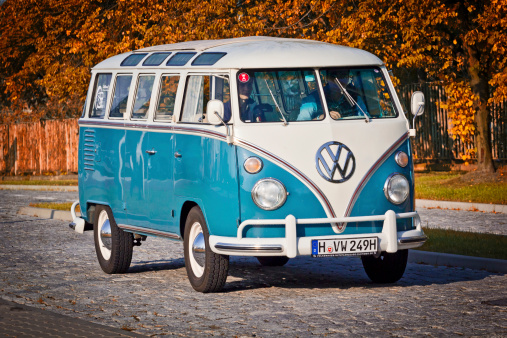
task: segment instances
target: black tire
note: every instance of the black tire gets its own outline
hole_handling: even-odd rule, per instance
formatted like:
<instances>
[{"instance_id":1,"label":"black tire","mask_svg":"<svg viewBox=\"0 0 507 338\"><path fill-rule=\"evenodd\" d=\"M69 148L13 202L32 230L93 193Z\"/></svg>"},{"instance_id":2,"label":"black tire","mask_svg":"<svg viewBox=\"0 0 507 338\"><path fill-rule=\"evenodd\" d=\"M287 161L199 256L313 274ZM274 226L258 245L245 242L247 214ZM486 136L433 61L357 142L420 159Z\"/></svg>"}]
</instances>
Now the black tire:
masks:
<instances>
[{"instance_id":1,"label":"black tire","mask_svg":"<svg viewBox=\"0 0 507 338\"><path fill-rule=\"evenodd\" d=\"M376 259L373 255L361 256L364 269L369 278L375 283L380 283L380 284L397 282L403 275L405 270L408 258L408 250L399 250L395 253L382 252L380 256Z\"/></svg>"},{"instance_id":2,"label":"black tire","mask_svg":"<svg viewBox=\"0 0 507 338\"><path fill-rule=\"evenodd\" d=\"M190 283L196 291L206 293L220 291L225 284L227 278L229 266L229 256L217 254L210 249L209 240L209 234L203 214L198 206L194 206L189 213L185 223L184 242L184 248L185 266ZM194 250L194 241L197 247Z\"/></svg>"},{"instance_id":3,"label":"black tire","mask_svg":"<svg viewBox=\"0 0 507 338\"><path fill-rule=\"evenodd\" d=\"M263 266L282 266L286 264L289 260L289 258L285 256L257 256L256 258L258 259L259 263Z\"/></svg>"},{"instance_id":4,"label":"black tire","mask_svg":"<svg viewBox=\"0 0 507 338\"><path fill-rule=\"evenodd\" d=\"M132 233L125 232L117 226L110 208L106 206L97 206L95 211L94 224L94 237L96 254L100 265L103 271L109 274L122 273L127 271L131 263L133 248L133 237ZM107 228L106 221L108 221L111 235L110 238L100 233L103 227L107 233Z\"/></svg>"}]
</instances>

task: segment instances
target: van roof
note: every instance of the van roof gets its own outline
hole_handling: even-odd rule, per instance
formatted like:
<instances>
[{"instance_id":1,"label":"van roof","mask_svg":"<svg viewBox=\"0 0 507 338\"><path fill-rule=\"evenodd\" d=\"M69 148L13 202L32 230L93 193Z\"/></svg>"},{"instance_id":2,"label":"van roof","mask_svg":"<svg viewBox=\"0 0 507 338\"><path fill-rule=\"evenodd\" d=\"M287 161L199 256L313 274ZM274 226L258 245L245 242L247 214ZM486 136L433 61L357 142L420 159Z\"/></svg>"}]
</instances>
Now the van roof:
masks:
<instances>
[{"instance_id":1,"label":"van roof","mask_svg":"<svg viewBox=\"0 0 507 338\"><path fill-rule=\"evenodd\" d=\"M197 54L191 60L196 58L202 53L226 53L223 57L210 66L204 66L206 68L216 68L220 69L227 68L291 68L314 67L383 65L383 63L379 58L370 53L363 50L311 40L282 38L260 36L215 40L207 40L183 42L149 47L111 57L95 66L94 69L131 68L120 65L127 57L133 54L147 54L165 52L172 52L173 56L176 52L193 52ZM192 65L192 61L188 62L185 66L167 67L164 62L156 68L187 68L198 69L204 67ZM147 67L140 62L136 67Z\"/></svg>"}]
</instances>

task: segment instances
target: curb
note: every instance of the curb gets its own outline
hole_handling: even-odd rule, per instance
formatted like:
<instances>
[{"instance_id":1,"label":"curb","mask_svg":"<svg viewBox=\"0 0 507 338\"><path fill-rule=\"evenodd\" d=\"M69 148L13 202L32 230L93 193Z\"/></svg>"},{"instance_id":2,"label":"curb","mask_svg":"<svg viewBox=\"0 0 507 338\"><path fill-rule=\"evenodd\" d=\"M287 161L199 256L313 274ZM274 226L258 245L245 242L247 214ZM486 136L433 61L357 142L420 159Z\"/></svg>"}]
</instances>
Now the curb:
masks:
<instances>
[{"instance_id":1,"label":"curb","mask_svg":"<svg viewBox=\"0 0 507 338\"><path fill-rule=\"evenodd\" d=\"M495 213L503 213L507 214L507 205L506 205L479 203L456 202L450 201L441 201L421 199L416 199L416 207L429 208L455 209L466 211L479 211Z\"/></svg>"},{"instance_id":2,"label":"curb","mask_svg":"<svg viewBox=\"0 0 507 338\"><path fill-rule=\"evenodd\" d=\"M413 250L409 250L409 254L408 261L411 263L419 263L440 266L447 266L467 268L477 270L484 270L497 273L507 273L507 260L496 259L477 257L465 256L461 255L441 253Z\"/></svg>"},{"instance_id":3,"label":"curb","mask_svg":"<svg viewBox=\"0 0 507 338\"><path fill-rule=\"evenodd\" d=\"M507 260L494 259L450 254L429 252L416 250L409 250L409 254L408 261L411 263L419 263L440 266L449 266L467 268L478 270L485 270L490 272L503 273L507 273ZM22 207L18 210L18 214L26 215L50 219L55 219L65 221L73 221L69 211L56 210L31 207Z\"/></svg>"},{"instance_id":4,"label":"curb","mask_svg":"<svg viewBox=\"0 0 507 338\"><path fill-rule=\"evenodd\" d=\"M78 192L78 187L76 186L65 186L43 185L6 185L0 184L0 190L32 190L51 191L74 192Z\"/></svg>"},{"instance_id":5,"label":"curb","mask_svg":"<svg viewBox=\"0 0 507 338\"><path fill-rule=\"evenodd\" d=\"M73 221L70 211L57 210L41 208L31 207L22 207L18 210L17 214L25 215L43 218L48 219L53 219L65 221L69 221L69 222Z\"/></svg>"}]
</instances>

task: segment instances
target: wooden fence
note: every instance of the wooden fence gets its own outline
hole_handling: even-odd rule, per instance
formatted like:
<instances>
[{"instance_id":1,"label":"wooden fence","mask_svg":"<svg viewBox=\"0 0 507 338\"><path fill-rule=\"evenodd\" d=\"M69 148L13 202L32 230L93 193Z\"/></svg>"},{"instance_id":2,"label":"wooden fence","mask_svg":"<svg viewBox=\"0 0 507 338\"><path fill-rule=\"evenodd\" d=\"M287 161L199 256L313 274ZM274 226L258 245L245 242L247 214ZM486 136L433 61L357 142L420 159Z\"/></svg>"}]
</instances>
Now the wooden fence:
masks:
<instances>
[{"instance_id":1,"label":"wooden fence","mask_svg":"<svg viewBox=\"0 0 507 338\"><path fill-rule=\"evenodd\" d=\"M69 119L65 120L52 120L41 123L24 123L8 125L0 125L0 173L15 175L24 174L41 174L49 172L77 172L78 168L78 129L77 119Z\"/></svg>"}]
</instances>

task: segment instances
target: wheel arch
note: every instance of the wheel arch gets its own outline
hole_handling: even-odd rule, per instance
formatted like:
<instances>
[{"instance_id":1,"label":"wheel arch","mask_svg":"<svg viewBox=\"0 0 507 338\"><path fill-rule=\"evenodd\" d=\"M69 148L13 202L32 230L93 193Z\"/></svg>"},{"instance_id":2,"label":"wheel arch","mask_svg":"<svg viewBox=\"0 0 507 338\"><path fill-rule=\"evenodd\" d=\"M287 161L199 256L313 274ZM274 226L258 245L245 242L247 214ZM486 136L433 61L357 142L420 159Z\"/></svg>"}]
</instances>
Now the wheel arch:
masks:
<instances>
[{"instance_id":1,"label":"wheel arch","mask_svg":"<svg viewBox=\"0 0 507 338\"><path fill-rule=\"evenodd\" d=\"M195 206L199 206L200 207L202 213L202 209L200 205L194 201L185 201L182 206L181 209L179 223L180 234L182 239L184 240L185 226L186 220L191 209Z\"/></svg>"}]
</instances>

